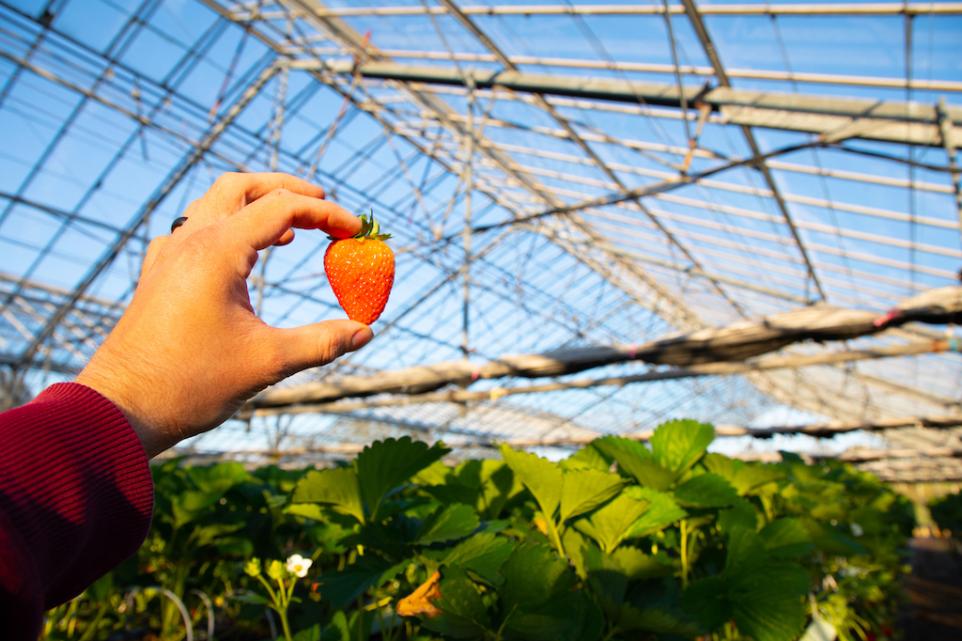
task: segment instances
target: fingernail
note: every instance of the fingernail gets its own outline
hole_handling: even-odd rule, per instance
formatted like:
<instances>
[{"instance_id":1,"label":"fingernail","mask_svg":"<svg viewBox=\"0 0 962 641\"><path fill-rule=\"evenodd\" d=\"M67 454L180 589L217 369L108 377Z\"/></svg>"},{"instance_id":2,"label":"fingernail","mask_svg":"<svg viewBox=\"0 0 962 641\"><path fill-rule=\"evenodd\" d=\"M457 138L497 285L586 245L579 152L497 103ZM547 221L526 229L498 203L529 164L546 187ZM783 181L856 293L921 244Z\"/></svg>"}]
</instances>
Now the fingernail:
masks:
<instances>
[{"instance_id":1,"label":"fingernail","mask_svg":"<svg viewBox=\"0 0 962 641\"><path fill-rule=\"evenodd\" d=\"M373 336L372 330L368 327L361 328L352 335L351 346L352 350L356 350L362 347L372 340Z\"/></svg>"}]
</instances>

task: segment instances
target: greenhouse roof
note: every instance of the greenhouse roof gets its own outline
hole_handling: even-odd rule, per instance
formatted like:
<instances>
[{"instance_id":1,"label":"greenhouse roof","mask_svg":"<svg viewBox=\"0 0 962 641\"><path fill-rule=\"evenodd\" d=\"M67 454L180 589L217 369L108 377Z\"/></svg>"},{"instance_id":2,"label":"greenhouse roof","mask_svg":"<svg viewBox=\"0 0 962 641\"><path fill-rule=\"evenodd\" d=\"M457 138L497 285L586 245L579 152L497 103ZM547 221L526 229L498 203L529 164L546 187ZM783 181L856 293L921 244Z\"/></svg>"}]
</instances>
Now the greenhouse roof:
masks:
<instances>
[{"instance_id":1,"label":"greenhouse roof","mask_svg":"<svg viewBox=\"0 0 962 641\"><path fill-rule=\"evenodd\" d=\"M75 374L113 326L131 296L146 245L223 171L284 171L311 179L356 213L374 212L393 237L399 277L373 344L329 367L296 375L284 387L467 359L478 365L504 357L599 345L629 345L816 305L883 313L914 295L958 283L962 257L962 198L957 148L962 144L962 2L604 2L520 3L496 0L315 1L0 0L0 124L7 140L0 154L0 351L8 402L22 400L45 384ZM826 443L785 436L760 443L732 437L733 450L792 448L833 453L851 446L939 454L932 477L962 477L960 431L926 428L926 418L962 415L962 362L953 325L912 323L880 334L826 344L800 343L781 350L786 357L907 347L906 355L827 360L819 364L709 376L664 376L628 385L609 381L665 369L632 359L595 368L590 376L610 382L575 387L564 374L538 392L502 393L526 380L472 380L447 387L480 392L464 401L399 395L337 408L259 413L187 444L195 452L218 455L271 451L338 453L376 437L413 433L473 449L502 438L563 445L602 433L634 433L678 416L749 427L829 422L906 424L898 432L853 430ZM325 235L304 233L291 246L265 253L251 280L252 301L267 323L291 327L342 314L322 272Z\"/></svg>"}]
</instances>

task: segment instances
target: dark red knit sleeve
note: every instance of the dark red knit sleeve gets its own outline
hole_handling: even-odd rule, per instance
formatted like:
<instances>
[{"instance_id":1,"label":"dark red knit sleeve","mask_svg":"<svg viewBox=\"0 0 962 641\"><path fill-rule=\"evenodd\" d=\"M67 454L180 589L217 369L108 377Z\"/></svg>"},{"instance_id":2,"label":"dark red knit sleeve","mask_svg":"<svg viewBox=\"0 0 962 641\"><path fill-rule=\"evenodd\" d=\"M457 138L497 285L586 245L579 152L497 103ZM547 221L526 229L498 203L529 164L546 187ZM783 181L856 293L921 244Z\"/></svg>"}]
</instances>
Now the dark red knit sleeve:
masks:
<instances>
[{"instance_id":1,"label":"dark red knit sleeve","mask_svg":"<svg viewBox=\"0 0 962 641\"><path fill-rule=\"evenodd\" d=\"M53 385L28 404L0 414L0 625L4 639L34 641L39 634L43 610L68 600L105 572L135 552L147 534L153 502L153 488L147 457L138 438L122 413L108 400L88 387L72 383Z\"/></svg>"}]
</instances>

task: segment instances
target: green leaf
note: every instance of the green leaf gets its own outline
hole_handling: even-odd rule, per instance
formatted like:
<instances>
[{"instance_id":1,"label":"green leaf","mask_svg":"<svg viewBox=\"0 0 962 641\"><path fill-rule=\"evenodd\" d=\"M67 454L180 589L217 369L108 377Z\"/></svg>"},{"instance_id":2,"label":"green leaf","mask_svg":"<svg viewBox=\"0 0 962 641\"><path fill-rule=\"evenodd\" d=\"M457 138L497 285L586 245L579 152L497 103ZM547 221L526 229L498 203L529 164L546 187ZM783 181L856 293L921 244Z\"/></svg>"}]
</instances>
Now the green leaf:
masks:
<instances>
[{"instance_id":1,"label":"green leaf","mask_svg":"<svg viewBox=\"0 0 962 641\"><path fill-rule=\"evenodd\" d=\"M423 620L422 625L429 629L454 639L477 639L484 638L485 632L491 628L490 617L481 595L473 583L464 573L457 570L449 570L441 580L439 587L441 595L434 603L441 611L441 615Z\"/></svg>"},{"instance_id":2,"label":"green leaf","mask_svg":"<svg viewBox=\"0 0 962 641\"><path fill-rule=\"evenodd\" d=\"M560 518L562 522L566 520L593 510L616 495L624 484L620 477L611 473L598 471L590 469L564 471L560 504Z\"/></svg>"},{"instance_id":3,"label":"green leaf","mask_svg":"<svg viewBox=\"0 0 962 641\"><path fill-rule=\"evenodd\" d=\"M439 460L426 467L413 476L412 479L416 484L429 486L434 485L442 485L448 482L451 469L447 464Z\"/></svg>"},{"instance_id":4,"label":"green leaf","mask_svg":"<svg viewBox=\"0 0 962 641\"><path fill-rule=\"evenodd\" d=\"M603 628L595 623L601 619L600 615L593 615L596 608L582 592L571 592L558 595L546 602L535 607L530 606L512 610L504 623L504 628L510 637L532 641L593 641L599 637Z\"/></svg>"},{"instance_id":5,"label":"green leaf","mask_svg":"<svg viewBox=\"0 0 962 641\"><path fill-rule=\"evenodd\" d=\"M708 446L714 439L714 429L711 425L691 420L675 420L661 424L654 432L650 440L654 458L664 467L676 473L676 478L689 469L705 454Z\"/></svg>"},{"instance_id":6,"label":"green leaf","mask_svg":"<svg viewBox=\"0 0 962 641\"><path fill-rule=\"evenodd\" d=\"M868 549L851 536L828 524L806 519L805 525L813 541L821 553L849 557L869 554Z\"/></svg>"},{"instance_id":7,"label":"green leaf","mask_svg":"<svg viewBox=\"0 0 962 641\"><path fill-rule=\"evenodd\" d=\"M516 544L513 540L495 535L489 532L482 532L467 539L451 549L441 562L445 566L458 568L474 573L487 583L494 586L500 585L503 580L500 570L506 560L513 552Z\"/></svg>"},{"instance_id":8,"label":"green leaf","mask_svg":"<svg viewBox=\"0 0 962 641\"><path fill-rule=\"evenodd\" d=\"M619 469L636 479L642 486L649 486L657 490L664 490L670 487L674 480L674 474L655 460L651 451L640 442L621 437L609 436L592 441L592 447L596 448L602 455L610 458L617 462Z\"/></svg>"},{"instance_id":9,"label":"green leaf","mask_svg":"<svg viewBox=\"0 0 962 641\"><path fill-rule=\"evenodd\" d=\"M616 562L613 556L602 552L598 546L591 544L586 544L583 550L583 557L589 585L610 618L615 616L625 597L629 579Z\"/></svg>"},{"instance_id":10,"label":"green leaf","mask_svg":"<svg viewBox=\"0 0 962 641\"><path fill-rule=\"evenodd\" d=\"M232 487L251 478L249 474L242 464L234 462L226 462L214 465L193 467L188 468L187 475L193 484L200 490L218 494L222 494Z\"/></svg>"},{"instance_id":11,"label":"green leaf","mask_svg":"<svg viewBox=\"0 0 962 641\"><path fill-rule=\"evenodd\" d=\"M729 533L736 529L748 529L754 531L757 525L758 513L753 504L744 498L739 497L732 503L732 507L719 512L718 521L718 527L722 532Z\"/></svg>"},{"instance_id":12,"label":"green leaf","mask_svg":"<svg viewBox=\"0 0 962 641\"><path fill-rule=\"evenodd\" d=\"M809 589L809 573L799 565L785 563L768 564L763 573L757 571L741 572L729 579L728 594L732 604L733 617L739 630L756 641L791 641L797 638L807 618L807 610L805 599Z\"/></svg>"},{"instance_id":13,"label":"green leaf","mask_svg":"<svg viewBox=\"0 0 962 641\"><path fill-rule=\"evenodd\" d=\"M651 503L648 510L633 524L626 538L635 538L649 535L659 531L687 516L686 512L678 506L672 495L649 488L636 488L634 495L639 498L643 498Z\"/></svg>"},{"instance_id":14,"label":"green leaf","mask_svg":"<svg viewBox=\"0 0 962 641\"><path fill-rule=\"evenodd\" d=\"M728 533L725 569L729 573L733 571L749 571L754 568L760 568L768 562L768 556L758 538L758 534L753 529L737 528Z\"/></svg>"},{"instance_id":15,"label":"green leaf","mask_svg":"<svg viewBox=\"0 0 962 641\"><path fill-rule=\"evenodd\" d=\"M311 503L295 503L285 507L283 511L288 514L302 517L317 521L324 522L328 519L329 515L319 504Z\"/></svg>"},{"instance_id":16,"label":"green leaf","mask_svg":"<svg viewBox=\"0 0 962 641\"><path fill-rule=\"evenodd\" d=\"M786 523L775 526L767 535L773 547L768 549L761 534L749 529L735 529L729 535L725 569L721 575L695 582L686 590L683 600L686 609L710 631L729 619L734 620L740 632L756 641L790 641L796 638L806 618L806 608L804 597L808 594L810 583L808 572L798 564L781 561L771 552L792 550L801 535L791 519L785 519Z\"/></svg>"},{"instance_id":17,"label":"green leaf","mask_svg":"<svg viewBox=\"0 0 962 641\"><path fill-rule=\"evenodd\" d=\"M200 526L196 526L190 530L190 537L189 541L192 546L201 547L214 543L223 538L228 538L228 535L239 531L245 529L245 523L242 522L238 523L216 523Z\"/></svg>"},{"instance_id":18,"label":"green leaf","mask_svg":"<svg viewBox=\"0 0 962 641\"><path fill-rule=\"evenodd\" d=\"M414 475L439 460L450 451L439 443L429 447L426 443L412 440L409 436L398 439L390 439L375 442L363 449L354 462L356 470L360 494L366 513L372 520L376 520L381 503L385 496L407 481Z\"/></svg>"},{"instance_id":19,"label":"green leaf","mask_svg":"<svg viewBox=\"0 0 962 641\"><path fill-rule=\"evenodd\" d=\"M346 614L344 611L339 611L332 614L331 621L323 630L322 635L322 641L351 641L351 626Z\"/></svg>"},{"instance_id":20,"label":"green leaf","mask_svg":"<svg viewBox=\"0 0 962 641\"><path fill-rule=\"evenodd\" d=\"M533 454L515 450L506 445L502 445L501 450L504 460L524 486L529 490L548 519L553 519L561 499L562 483L562 471L557 465Z\"/></svg>"},{"instance_id":21,"label":"green leaf","mask_svg":"<svg viewBox=\"0 0 962 641\"><path fill-rule=\"evenodd\" d=\"M642 580L670 575L674 569L671 563L663 558L649 555L637 548L628 545L624 545L616 549L610 556L613 565L631 580Z\"/></svg>"},{"instance_id":22,"label":"green leaf","mask_svg":"<svg viewBox=\"0 0 962 641\"><path fill-rule=\"evenodd\" d=\"M357 562L336 573L322 574L319 580L319 591L323 599L329 602L334 609L346 608L351 603L369 589L377 587L392 579L408 565L409 561L405 561L395 564L376 556L369 554L359 558Z\"/></svg>"},{"instance_id":23,"label":"green leaf","mask_svg":"<svg viewBox=\"0 0 962 641\"><path fill-rule=\"evenodd\" d=\"M365 516L362 504L357 474L354 469L347 467L342 467L313 471L309 472L297 485L292 496L292 503L320 503L332 505L337 511L352 516L360 522L365 524Z\"/></svg>"},{"instance_id":24,"label":"green leaf","mask_svg":"<svg viewBox=\"0 0 962 641\"><path fill-rule=\"evenodd\" d=\"M629 534L634 524L646 511L651 502L643 498L636 498L630 490L639 488L630 488L590 515L575 522L575 527L580 531L595 540L606 553L611 553Z\"/></svg>"},{"instance_id":25,"label":"green leaf","mask_svg":"<svg viewBox=\"0 0 962 641\"><path fill-rule=\"evenodd\" d=\"M602 455L600 451L592 446L588 445L580 449L559 464L566 470L583 469L592 469L604 472L608 472L611 465L611 460Z\"/></svg>"},{"instance_id":26,"label":"green leaf","mask_svg":"<svg viewBox=\"0 0 962 641\"><path fill-rule=\"evenodd\" d=\"M507 610L514 608L534 608L548 601L554 595L568 591L574 587L575 578L567 563L562 559L549 547L540 543L529 542L518 546L503 564L501 572L505 582L499 592Z\"/></svg>"},{"instance_id":27,"label":"green leaf","mask_svg":"<svg viewBox=\"0 0 962 641\"><path fill-rule=\"evenodd\" d=\"M710 576L693 582L683 593L681 603L685 611L707 631L715 631L732 618L732 607L728 595L727 586L722 576Z\"/></svg>"},{"instance_id":28,"label":"green leaf","mask_svg":"<svg viewBox=\"0 0 962 641\"><path fill-rule=\"evenodd\" d=\"M703 458L702 463L708 471L722 476L727 479L741 496L755 494L761 487L785 477L784 471L775 465L759 463L750 463L733 459L719 454L711 453Z\"/></svg>"},{"instance_id":29,"label":"green leaf","mask_svg":"<svg viewBox=\"0 0 962 641\"><path fill-rule=\"evenodd\" d=\"M791 518L783 518L771 522L758 533L758 538L768 553L775 558L784 559L797 559L810 553L814 547L810 535L800 520Z\"/></svg>"},{"instance_id":30,"label":"green leaf","mask_svg":"<svg viewBox=\"0 0 962 641\"><path fill-rule=\"evenodd\" d=\"M426 522L417 540L418 544L425 545L462 538L474 532L480 526L480 521L474 509L468 505L460 504L454 504L440 510Z\"/></svg>"},{"instance_id":31,"label":"green leaf","mask_svg":"<svg viewBox=\"0 0 962 641\"><path fill-rule=\"evenodd\" d=\"M457 486L470 493L470 499L459 501L475 505L479 513L487 518L497 518L503 506L513 497L522 491L524 487L508 465L498 460L487 459L465 461L454 470L454 479L449 482L446 487Z\"/></svg>"},{"instance_id":32,"label":"green leaf","mask_svg":"<svg viewBox=\"0 0 962 641\"><path fill-rule=\"evenodd\" d=\"M208 514L210 507L216 503L232 488L250 479L250 476L240 463L221 463L216 465L188 468L185 474L196 489L181 492L172 499L171 508L175 528L179 528L201 516Z\"/></svg>"},{"instance_id":33,"label":"green leaf","mask_svg":"<svg viewBox=\"0 0 962 641\"><path fill-rule=\"evenodd\" d=\"M672 635L691 638L697 635L698 629L689 622L683 620L677 615L665 609L651 607L642 609L637 608L629 604L623 604L620 610L618 620L618 628L629 631L637 631L652 632L657 634Z\"/></svg>"},{"instance_id":34,"label":"green leaf","mask_svg":"<svg viewBox=\"0 0 962 641\"><path fill-rule=\"evenodd\" d=\"M719 475L711 473L706 473L689 479L675 489L674 496L681 505L693 507L715 508L729 506L735 503L738 497L736 492L729 482Z\"/></svg>"}]
</instances>

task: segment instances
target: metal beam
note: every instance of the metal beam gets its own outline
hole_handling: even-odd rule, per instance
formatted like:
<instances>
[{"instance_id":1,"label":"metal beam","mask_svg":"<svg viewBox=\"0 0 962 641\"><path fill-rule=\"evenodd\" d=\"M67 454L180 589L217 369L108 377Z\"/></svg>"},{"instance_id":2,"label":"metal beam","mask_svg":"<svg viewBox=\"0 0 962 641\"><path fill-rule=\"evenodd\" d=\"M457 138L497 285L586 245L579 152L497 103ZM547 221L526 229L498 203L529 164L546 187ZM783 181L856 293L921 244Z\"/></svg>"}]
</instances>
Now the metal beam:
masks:
<instances>
[{"instance_id":1,"label":"metal beam","mask_svg":"<svg viewBox=\"0 0 962 641\"><path fill-rule=\"evenodd\" d=\"M822 223L801 221L796 224L798 228L895 247L936 255L962 259L962 251L953 248L845 228L837 228ZM711 201L681 196L669 196L663 193L654 195L653 198L682 204L688 207L694 207L696 211L721 212L742 218L782 224L783 220L777 216L746 208L717 204ZM800 202L833 209L858 213L868 216L911 222L916 222L906 214L868 208L861 211L858 206L812 198L784 195L784 200ZM611 191L621 186L607 181L584 177L577 174L533 167L527 167L526 172L555 179L568 183L600 188ZM733 229L731 224L722 224L700 216L693 216L651 209L660 219L673 220L716 229ZM936 219L925 219L939 228L958 229L958 223ZM757 231L735 227L738 232L748 235L762 233ZM782 237L768 234L765 238L774 242L782 241ZM630 225L638 221L623 220ZM581 192L577 190L569 190L580 196ZM700 181L699 186L708 186Z\"/></svg>"},{"instance_id":2,"label":"metal beam","mask_svg":"<svg viewBox=\"0 0 962 641\"><path fill-rule=\"evenodd\" d=\"M376 110L364 105L353 95L321 75L320 70L310 70L317 81L323 82L375 119L389 132L398 135L415 148L432 158L451 173L456 175L456 171L451 163L423 145L419 140L403 132ZM655 310L669 317L671 321L681 328L688 328L702 325L686 308L682 307L656 283L640 270L635 269L633 275L644 283L656 296L658 300L663 300L669 303L668 308L655 306ZM252 35L279 55L285 55L282 47L248 23L243 27ZM509 211L519 211L519 205L505 200L502 193L479 187L478 190ZM639 304L645 306L652 307L651 301L643 297L620 281L610 281ZM610 268L602 271L601 267L610 261L594 261L583 255L574 255L576 259L603 276L611 273ZM203 0L206 6L225 18L231 19L230 13L214 0ZM517 177L521 183L521 178L513 168L508 174ZM444 119L453 120L454 114L444 113ZM336 30L343 32L346 27L342 24L337 24ZM352 36L349 41L353 42L357 39ZM366 49L372 49L370 45L365 44ZM463 136L465 131L458 129ZM362 54L365 50L356 50Z\"/></svg>"},{"instance_id":3,"label":"metal beam","mask_svg":"<svg viewBox=\"0 0 962 641\"><path fill-rule=\"evenodd\" d=\"M534 92L535 104L561 126L570 141L580 148L593 165L597 167L623 192L628 187L621 179L592 148L565 117L539 92ZM700 262L688 248L678 240L674 234L637 198L630 203L645 216L690 263L690 267L704 274L718 294L743 316L745 311L738 302L723 289L718 281L712 278L703 270ZM444 6L464 28L470 32L485 48L491 51L508 72L515 73L519 71L509 58L484 32L471 18L461 12L454 0L440 0ZM471 83L470 75L467 82ZM605 247L611 246L606 242ZM686 104L683 98L682 105Z\"/></svg>"},{"instance_id":4,"label":"metal beam","mask_svg":"<svg viewBox=\"0 0 962 641\"><path fill-rule=\"evenodd\" d=\"M730 78L806 84L832 85L941 92L962 92L962 82L951 80L874 76L833 74L746 68L727 68ZM520 66L534 66L571 69L587 69L636 73L671 74L675 72L675 65L633 61L611 61L579 58L524 55L510 55L511 62ZM498 61L492 54L486 53L453 52L412 49L380 49L384 54L396 60L425 60L492 63ZM291 52L333 58L342 55L342 50L328 47L311 47L305 49L291 47ZM681 64L677 69L682 75L701 77L715 76L711 67Z\"/></svg>"},{"instance_id":5,"label":"metal beam","mask_svg":"<svg viewBox=\"0 0 962 641\"><path fill-rule=\"evenodd\" d=\"M101 255L73 290L68 298L48 320L41 331L37 333L33 341L23 352L18 360L17 367L22 367L29 363L43 344L53 333L56 328L96 280L111 264L129 240L134 237L140 227L159 206L180 181L203 157L229 126L258 94L261 88L272 78L279 68L272 64L262 70L221 118L214 123L203 138L172 170L127 225L125 229Z\"/></svg>"},{"instance_id":6,"label":"metal beam","mask_svg":"<svg viewBox=\"0 0 962 641\"><path fill-rule=\"evenodd\" d=\"M494 401L513 395L557 392L574 389L589 389L601 386L622 387L626 385L711 376L729 376L788 369L792 370L819 365L836 365L860 361L936 353L946 350L947 341L918 341L909 344L808 355L795 355L759 358L748 362L724 362L645 372L641 374L577 379L514 387L496 387L478 391L459 389L426 393L318 403L303 403L265 407L250 406L242 412L241 417L286 414L325 413L339 414L382 407L397 407L430 403L460 403Z\"/></svg>"},{"instance_id":7,"label":"metal beam","mask_svg":"<svg viewBox=\"0 0 962 641\"><path fill-rule=\"evenodd\" d=\"M320 28L326 30L344 42L361 59L379 56L378 50L367 43L343 21L334 17L318 17L315 12L323 6L317 0L286 0L285 4L300 8L313 18ZM654 306L662 314L672 310L671 322L677 323L681 330L701 325L701 321L679 301L641 270L638 266L614 256L610 256L620 267L646 285L655 297L668 303L670 308ZM510 177L514 178L524 188L549 205L560 206L560 201L535 180L517 168L510 158L491 149L479 146L476 147ZM457 119L451 117L454 113L446 103L429 94L421 93L410 87L406 87L415 101L430 110L444 127L464 140L470 137L476 140L476 132L467 130ZM604 240L587 225L578 220L577 216L572 216L569 220L582 233L599 246L604 246ZM620 288L644 307L653 308L651 302L616 280L612 284ZM330 69L323 66L304 65L292 60L291 66L330 73ZM577 259L595 270L594 263L586 262L585 256L573 255ZM470 79L465 79L465 86L471 88ZM508 207L508 211L517 211L518 207ZM500 202L499 197L493 196L495 202Z\"/></svg>"},{"instance_id":8,"label":"metal beam","mask_svg":"<svg viewBox=\"0 0 962 641\"><path fill-rule=\"evenodd\" d=\"M958 136L954 134L954 129L950 109L943 98L939 99L936 108L942 142L946 152L951 175L959 224L959 230L962 234L962 175L956 163L956 150L959 145Z\"/></svg>"},{"instance_id":9,"label":"metal beam","mask_svg":"<svg viewBox=\"0 0 962 641\"><path fill-rule=\"evenodd\" d=\"M911 2L892 3L873 3L709 4L700 8L705 15L758 16L794 15L805 16L872 15L901 16L930 15L962 15L962 2ZM551 5L526 4L512 5L467 5L460 8L467 15L494 16L514 15L525 16L553 15L658 16L666 13L663 5L617 4L577 5L566 3ZM444 6L418 6L344 7L319 9L316 15L327 18L340 17L397 17L447 14ZM243 11L231 16L239 20L282 18L282 13L262 11L256 3L247 3ZM672 4L667 7L667 13L682 16L686 11L682 5Z\"/></svg>"},{"instance_id":10,"label":"metal beam","mask_svg":"<svg viewBox=\"0 0 962 641\"><path fill-rule=\"evenodd\" d=\"M523 215L510 220L475 226L472 231L476 233L550 217L570 215L584 210L622 203L675 190L681 187L695 183L705 178L742 166L754 164L765 159L823 145L819 141L792 145L767 152L758 156L735 159L701 172L680 175L660 182L622 191L616 191L569 204L552 207L541 211ZM447 236L441 241L450 241Z\"/></svg>"},{"instance_id":11,"label":"metal beam","mask_svg":"<svg viewBox=\"0 0 962 641\"><path fill-rule=\"evenodd\" d=\"M780 212L794 239L808 271L809 276L821 299L826 299L826 294L817 274L810 256L794 222L792 215L767 165L762 159L753 165L762 175ZM725 89L731 91L731 83L715 46L694 0L682 0L686 14L714 70L719 84ZM758 158L761 154L761 150L751 129L746 122L740 122L741 129L752 156Z\"/></svg>"},{"instance_id":12,"label":"metal beam","mask_svg":"<svg viewBox=\"0 0 962 641\"><path fill-rule=\"evenodd\" d=\"M826 177L858 183L911 189L938 194L951 195L955 192L950 186L924 181L904 179L852 171L818 167L779 161L769 157L768 164L771 168L793 173ZM793 202L886 219L895 220L940 228L957 229L957 223L939 218L920 216L913 217L902 212L791 193L782 192L786 202ZM590 159L573 154L508 143L496 143L485 139L482 144L506 152L542 159L559 160L567 164L591 165ZM766 189L734 182L703 179L698 181L699 186L729 192L769 198L772 194ZM676 178L675 173L641 167L636 165L608 161L607 165L616 171L664 180ZM528 172L545 170L521 165Z\"/></svg>"},{"instance_id":13,"label":"metal beam","mask_svg":"<svg viewBox=\"0 0 962 641\"><path fill-rule=\"evenodd\" d=\"M365 78L466 87L473 81L477 89L498 89L638 104L642 101L650 105L680 108L683 100L690 105L697 98L719 112L732 124L790 130L828 136L855 120L865 124L850 138L938 147L944 146L936 107L917 103L740 90L722 86L704 92L701 85L683 86L681 92L675 84L635 82L610 78L476 69L461 70L453 67L419 66L386 61L373 61L355 65L348 61L296 60L289 63L294 68L325 71L341 75L359 74ZM962 107L947 107L946 114L951 123L962 126ZM958 147L962 134L954 131L951 140ZM918 125L907 132L906 122Z\"/></svg>"}]
</instances>

